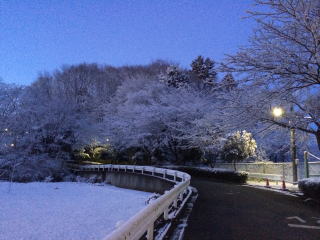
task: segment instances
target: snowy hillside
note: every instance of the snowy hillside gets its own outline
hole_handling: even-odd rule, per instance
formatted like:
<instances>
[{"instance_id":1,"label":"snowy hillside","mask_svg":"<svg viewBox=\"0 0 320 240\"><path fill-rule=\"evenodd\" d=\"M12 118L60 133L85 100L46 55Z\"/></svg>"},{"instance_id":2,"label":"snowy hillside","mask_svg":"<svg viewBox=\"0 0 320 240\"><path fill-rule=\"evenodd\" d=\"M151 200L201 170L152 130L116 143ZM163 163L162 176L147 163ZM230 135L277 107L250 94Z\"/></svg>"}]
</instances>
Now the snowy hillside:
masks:
<instances>
[{"instance_id":1,"label":"snowy hillside","mask_svg":"<svg viewBox=\"0 0 320 240\"><path fill-rule=\"evenodd\" d=\"M123 189L108 185L101 186L84 183L29 183L25 184L21 183L13 183L9 192L9 183L5 182L0 182L0 240L17 240L25 239L31 240L54 239L69 240L73 239L80 240L101 239L115 228L116 224L127 219L132 216L145 206L145 202L151 194L138 191Z\"/></svg>"}]
</instances>

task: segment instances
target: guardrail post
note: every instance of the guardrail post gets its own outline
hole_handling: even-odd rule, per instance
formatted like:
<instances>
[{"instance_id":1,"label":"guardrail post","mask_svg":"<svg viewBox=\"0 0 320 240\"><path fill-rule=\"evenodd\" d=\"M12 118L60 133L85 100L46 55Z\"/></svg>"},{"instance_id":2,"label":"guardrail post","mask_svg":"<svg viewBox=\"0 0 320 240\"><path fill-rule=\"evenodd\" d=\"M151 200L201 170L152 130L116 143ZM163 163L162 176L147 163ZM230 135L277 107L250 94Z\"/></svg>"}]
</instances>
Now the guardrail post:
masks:
<instances>
[{"instance_id":1,"label":"guardrail post","mask_svg":"<svg viewBox=\"0 0 320 240\"><path fill-rule=\"evenodd\" d=\"M147 240L153 240L154 230L154 223L152 223L148 229L147 232Z\"/></svg>"},{"instance_id":2,"label":"guardrail post","mask_svg":"<svg viewBox=\"0 0 320 240\"><path fill-rule=\"evenodd\" d=\"M174 180L176 183L177 174L176 170L174 173Z\"/></svg>"},{"instance_id":3,"label":"guardrail post","mask_svg":"<svg viewBox=\"0 0 320 240\"><path fill-rule=\"evenodd\" d=\"M308 156L308 152L306 151L304 151L304 162L305 174L305 178L309 178L309 169Z\"/></svg>"},{"instance_id":4,"label":"guardrail post","mask_svg":"<svg viewBox=\"0 0 320 240\"><path fill-rule=\"evenodd\" d=\"M153 177L155 174L155 167L153 167L152 174Z\"/></svg>"},{"instance_id":5,"label":"guardrail post","mask_svg":"<svg viewBox=\"0 0 320 240\"><path fill-rule=\"evenodd\" d=\"M163 177L165 180L166 176L166 170L164 170Z\"/></svg>"},{"instance_id":6,"label":"guardrail post","mask_svg":"<svg viewBox=\"0 0 320 240\"><path fill-rule=\"evenodd\" d=\"M177 199L175 199L173 203L173 207L175 207L176 209L177 205Z\"/></svg>"},{"instance_id":7,"label":"guardrail post","mask_svg":"<svg viewBox=\"0 0 320 240\"><path fill-rule=\"evenodd\" d=\"M142 167L141 173L143 176L144 172L144 167Z\"/></svg>"},{"instance_id":8,"label":"guardrail post","mask_svg":"<svg viewBox=\"0 0 320 240\"><path fill-rule=\"evenodd\" d=\"M164 211L164 215L162 216L164 216L164 220L168 220L168 214L169 210L167 207Z\"/></svg>"},{"instance_id":9,"label":"guardrail post","mask_svg":"<svg viewBox=\"0 0 320 240\"><path fill-rule=\"evenodd\" d=\"M133 166L133 174L135 171L135 166Z\"/></svg>"}]
</instances>

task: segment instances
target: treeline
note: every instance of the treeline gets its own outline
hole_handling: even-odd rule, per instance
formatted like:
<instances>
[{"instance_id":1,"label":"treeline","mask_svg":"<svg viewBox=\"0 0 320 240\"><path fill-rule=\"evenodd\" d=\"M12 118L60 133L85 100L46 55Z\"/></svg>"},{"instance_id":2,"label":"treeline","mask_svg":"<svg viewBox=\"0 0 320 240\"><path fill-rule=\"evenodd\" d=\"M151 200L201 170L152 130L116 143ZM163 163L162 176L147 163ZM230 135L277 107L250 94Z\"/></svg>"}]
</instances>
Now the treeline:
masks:
<instances>
[{"instance_id":1,"label":"treeline","mask_svg":"<svg viewBox=\"0 0 320 240\"><path fill-rule=\"evenodd\" d=\"M222 124L224 99L220 96L231 94L238 86L230 73L219 80L214 61L200 56L191 63L191 69L187 70L163 61L157 61L147 66L130 66L122 67L100 66L96 64L83 64L72 66L65 66L55 72L42 74L34 83L26 87L18 87L1 83L1 173L2 177L11 177L18 181L37 180L50 176L60 180L66 173L66 162L72 160L80 162L85 161L98 161L108 163L150 164L171 162L177 164L208 162L217 156L222 141L230 129Z\"/></svg>"}]
</instances>

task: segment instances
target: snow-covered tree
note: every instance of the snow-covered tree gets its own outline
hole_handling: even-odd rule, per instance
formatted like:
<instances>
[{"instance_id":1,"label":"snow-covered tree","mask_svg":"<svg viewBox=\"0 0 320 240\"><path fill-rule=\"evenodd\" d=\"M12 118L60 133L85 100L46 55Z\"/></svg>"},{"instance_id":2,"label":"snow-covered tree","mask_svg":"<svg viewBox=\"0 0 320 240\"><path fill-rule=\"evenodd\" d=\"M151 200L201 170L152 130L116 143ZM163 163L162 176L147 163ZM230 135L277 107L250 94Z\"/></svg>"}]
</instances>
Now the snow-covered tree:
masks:
<instances>
[{"instance_id":1,"label":"snow-covered tree","mask_svg":"<svg viewBox=\"0 0 320 240\"><path fill-rule=\"evenodd\" d=\"M6 155L12 151L16 145L17 137L14 131L13 132L16 119L18 104L19 106L20 96L23 88L12 85L7 84L0 82L0 178L7 178L13 173L15 169L19 164L16 160L9 159Z\"/></svg>"},{"instance_id":2,"label":"snow-covered tree","mask_svg":"<svg viewBox=\"0 0 320 240\"><path fill-rule=\"evenodd\" d=\"M215 62L209 58L204 59L202 56L198 56L195 60L192 61L191 66L191 73L195 76L197 84L203 87L211 87L215 86L217 78L217 73L215 69Z\"/></svg>"},{"instance_id":3,"label":"snow-covered tree","mask_svg":"<svg viewBox=\"0 0 320 240\"><path fill-rule=\"evenodd\" d=\"M239 162L245 160L246 158L255 156L256 152L257 146L255 139L253 139L252 134L244 130L242 131L237 131L233 134L227 137L227 139L223 147L223 155L225 160L233 163L234 165L235 171L236 169L236 162Z\"/></svg>"},{"instance_id":4,"label":"snow-covered tree","mask_svg":"<svg viewBox=\"0 0 320 240\"><path fill-rule=\"evenodd\" d=\"M248 109L247 113L248 119L255 115L254 119L273 124L286 128L294 127L306 133L312 134L316 137L320 150L320 119L316 109L320 108L318 102L311 99L317 99L319 95L320 85L320 8L319 1L307 0L294 0L290 1L280 0L255 0L258 10L249 12L250 16L256 20L257 24L257 28L251 39L249 47L241 48L237 54L228 56L225 64L223 64L223 70L229 72L243 73L243 80L246 86L252 85L251 90L255 88L254 92L258 95L249 99L241 107ZM269 105L280 104L285 110L286 115L282 118L273 118L270 113L266 110ZM259 110L253 114L253 109ZM253 95L249 93L250 89L245 92Z\"/></svg>"},{"instance_id":5,"label":"snow-covered tree","mask_svg":"<svg viewBox=\"0 0 320 240\"><path fill-rule=\"evenodd\" d=\"M293 0L289 1L283 0L255 0L258 11L249 11L250 16L256 20L258 26L254 34L251 38L250 47L243 48L235 55L228 56L227 60L228 66L225 68L238 72L243 72L247 74L246 80L252 81L269 82L281 87L282 90L286 91L320 85L319 75L320 27L320 5L319 1L309 0Z\"/></svg>"},{"instance_id":6,"label":"snow-covered tree","mask_svg":"<svg viewBox=\"0 0 320 240\"><path fill-rule=\"evenodd\" d=\"M188 77L186 73L181 69L176 66L172 65L168 67L167 66L166 73L161 73L159 76L160 82L164 82L166 84L170 87L180 88L182 87L186 87L186 86L188 82Z\"/></svg>"},{"instance_id":7,"label":"snow-covered tree","mask_svg":"<svg viewBox=\"0 0 320 240\"><path fill-rule=\"evenodd\" d=\"M231 73L227 73L223 78L221 81L220 85L221 85L220 87L224 90L229 91L234 90L237 86L237 84L232 74Z\"/></svg>"},{"instance_id":8,"label":"snow-covered tree","mask_svg":"<svg viewBox=\"0 0 320 240\"><path fill-rule=\"evenodd\" d=\"M156 81L151 81L142 77L138 79L128 81L120 87L114 100L111 104L113 108L106 119L106 128L110 130L110 135L116 145L125 147L140 146L144 146L151 154L155 152L160 148L165 149L170 153L167 157L179 162L183 160L180 155L181 152L197 148L207 151L215 144L220 134L220 129L217 124L216 117L217 113L213 99L206 96L192 89L178 88L172 88Z\"/></svg>"}]
</instances>

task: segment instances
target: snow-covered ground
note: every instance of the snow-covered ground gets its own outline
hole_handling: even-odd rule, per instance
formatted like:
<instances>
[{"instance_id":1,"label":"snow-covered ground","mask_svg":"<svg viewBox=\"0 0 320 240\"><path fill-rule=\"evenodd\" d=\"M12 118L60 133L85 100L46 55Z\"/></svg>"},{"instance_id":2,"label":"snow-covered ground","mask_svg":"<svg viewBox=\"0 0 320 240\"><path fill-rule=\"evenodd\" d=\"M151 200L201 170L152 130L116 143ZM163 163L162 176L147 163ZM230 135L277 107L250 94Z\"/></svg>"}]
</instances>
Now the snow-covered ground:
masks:
<instances>
[{"instance_id":1,"label":"snow-covered ground","mask_svg":"<svg viewBox=\"0 0 320 240\"><path fill-rule=\"evenodd\" d=\"M311 177L309 178L305 178L299 181L300 182L304 182L306 184L312 184L310 185L315 184L320 184L320 177Z\"/></svg>"},{"instance_id":2,"label":"snow-covered ground","mask_svg":"<svg viewBox=\"0 0 320 240\"><path fill-rule=\"evenodd\" d=\"M125 221L136 213L145 206L145 201L153 194L144 192L124 189L115 187L110 185L99 185L95 184L64 182L66 183L13 183L9 193L8 182L0 182L0 240L88 240L93 239L100 240L115 228L115 225L121 221Z\"/></svg>"}]
</instances>

